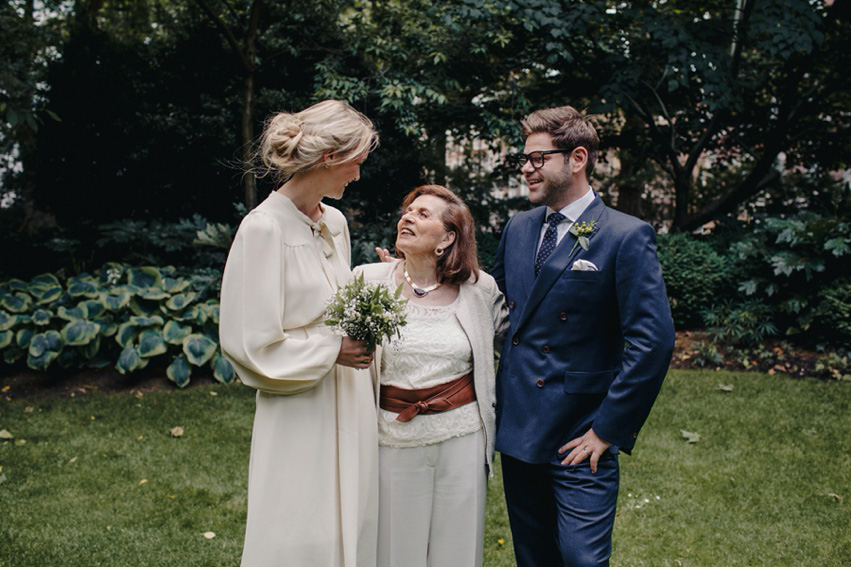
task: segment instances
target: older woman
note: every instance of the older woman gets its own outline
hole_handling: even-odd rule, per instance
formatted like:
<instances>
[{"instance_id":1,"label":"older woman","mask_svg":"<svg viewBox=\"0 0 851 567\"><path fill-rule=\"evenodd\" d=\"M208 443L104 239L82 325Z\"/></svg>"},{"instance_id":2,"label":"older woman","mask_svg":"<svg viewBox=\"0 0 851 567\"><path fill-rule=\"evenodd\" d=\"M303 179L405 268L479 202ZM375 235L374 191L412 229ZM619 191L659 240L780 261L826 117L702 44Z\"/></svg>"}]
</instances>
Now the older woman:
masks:
<instances>
[{"instance_id":1,"label":"older woman","mask_svg":"<svg viewBox=\"0 0 851 567\"><path fill-rule=\"evenodd\" d=\"M243 383L257 390L249 474L248 513L242 566L314 565L355 567L375 565L377 498L377 436L373 386L367 369L372 359L364 343L336 335L323 324L326 299L350 279L350 243L346 220L339 210L321 202L324 197L339 199L350 182L358 180L361 167L378 140L370 120L343 102L325 101L294 114L278 113L268 122L259 151L268 168L280 175L282 185L245 217L237 233L228 258L222 282L220 330L222 348Z\"/></svg>"},{"instance_id":2,"label":"older woman","mask_svg":"<svg viewBox=\"0 0 851 567\"><path fill-rule=\"evenodd\" d=\"M404 200L402 216L397 225L396 261L358 267L368 280L386 283L395 289L401 284L407 301L407 322L400 335L381 350L379 374L379 511L378 566L473 566L482 564L484 519L487 473L492 464L494 436L494 338L507 326L507 309L493 278L478 269L474 224L468 208L457 196L443 186L429 185L415 188Z\"/></svg>"}]
</instances>

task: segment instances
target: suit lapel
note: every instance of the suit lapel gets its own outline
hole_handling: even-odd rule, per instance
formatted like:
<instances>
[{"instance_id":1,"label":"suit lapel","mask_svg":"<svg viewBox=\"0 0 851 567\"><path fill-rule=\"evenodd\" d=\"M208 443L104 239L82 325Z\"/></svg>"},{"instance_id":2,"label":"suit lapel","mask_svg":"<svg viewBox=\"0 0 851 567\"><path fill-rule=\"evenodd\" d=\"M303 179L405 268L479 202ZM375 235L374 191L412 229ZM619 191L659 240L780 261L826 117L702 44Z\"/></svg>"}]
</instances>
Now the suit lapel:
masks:
<instances>
[{"instance_id":1,"label":"suit lapel","mask_svg":"<svg viewBox=\"0 0 851 567\"><path fill-rule=\"evenodd\" d=\"M545 263L538 277L533 279L533 284L516 329L519 330L541 302L557 280L568 267L573 259L583 250L581 246L577 245L577 239L570 231L562 240ZM605 209L605 205L598 195L575 222L583 222L598 221ZM604 227L598 227L598 233ZM590 240L593 244L594 236Z\"/></svg>"},{"instance_id":2,"label":"suit lapel","mask_svg":"<svg viewBox=\"0 0 851 567\"><path fill-rule=\"evenodd\" d=\"M521 260L520 264L517 268L523 284L523 295L527 296L530 294L536 279L534 271L534 267L540 233L546 214L546 207L540 207L532 211L524 228L522 247L524 251L521 255ZM509 265L505 269L513 269Z\"/></svg>"}]
</instances>

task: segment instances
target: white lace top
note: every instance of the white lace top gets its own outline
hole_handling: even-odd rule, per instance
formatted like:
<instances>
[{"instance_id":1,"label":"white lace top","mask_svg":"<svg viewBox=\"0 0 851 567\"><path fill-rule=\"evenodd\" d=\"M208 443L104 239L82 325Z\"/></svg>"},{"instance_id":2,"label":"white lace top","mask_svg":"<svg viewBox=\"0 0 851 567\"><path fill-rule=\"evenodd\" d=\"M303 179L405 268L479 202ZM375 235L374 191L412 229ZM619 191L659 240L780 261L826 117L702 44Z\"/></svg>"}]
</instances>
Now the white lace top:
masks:
<instances>
[{"instance_id":1,"label":"white lace top","mask_svg":"<svg viewBox=\"0 0 851 567\"><path fill-rule=\"evenodd\" d=\"M383 350L382 358L381 383L405 389L428 388L457 379L472 371L472 350L468 339L455 315L458 299L448 306L425 306L409 301L406 308L407 316L407 325L401 328L401 338L394 337ZM406 423L396 421L397 413L379 410L379 445L387 447L413 447L433 444L478 431L482 426L477 404L472 403L446 412L427 415L418 415Z\"/></svg>"}]
</instances>

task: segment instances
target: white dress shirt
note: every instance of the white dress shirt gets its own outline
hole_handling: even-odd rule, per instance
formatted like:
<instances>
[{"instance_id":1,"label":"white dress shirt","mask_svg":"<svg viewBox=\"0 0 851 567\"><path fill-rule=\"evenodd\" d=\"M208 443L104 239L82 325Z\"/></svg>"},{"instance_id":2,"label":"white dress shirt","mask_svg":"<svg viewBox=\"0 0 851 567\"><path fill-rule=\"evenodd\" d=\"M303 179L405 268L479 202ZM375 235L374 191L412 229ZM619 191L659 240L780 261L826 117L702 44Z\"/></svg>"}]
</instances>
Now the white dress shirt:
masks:
<instances>
[{"instance_id":1,"label":"white dress shirt","mask_svg":"<svg viewBox=\"0 0 851 567\"><path fill-rule=\"evenodd\" d=\"M558 245L574 223L591 203L595 197L593 190L589 188L588 192L577 200L562 208L559 212L567 218L557 226L557 245ZM552 213L557 212L548 206L545 217L539 236L538 249L540 248L548 225L547 220Z\"/></svg>"}]
</instances>

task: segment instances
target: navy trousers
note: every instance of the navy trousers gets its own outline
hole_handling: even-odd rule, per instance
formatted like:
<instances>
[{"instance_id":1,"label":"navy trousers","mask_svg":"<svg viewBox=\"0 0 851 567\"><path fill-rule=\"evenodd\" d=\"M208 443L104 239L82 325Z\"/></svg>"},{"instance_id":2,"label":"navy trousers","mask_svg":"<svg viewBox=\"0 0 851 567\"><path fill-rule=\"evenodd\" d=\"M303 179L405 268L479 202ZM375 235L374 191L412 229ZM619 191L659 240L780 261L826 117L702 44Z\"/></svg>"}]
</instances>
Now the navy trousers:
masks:
<instances>
[{"instance_id":1,"label":"navy trousers","mask_svg":"<svg viewBox=\"0 0 851 567\"><path fill-rule=\"evenodd\" d=\"M505 455L501 456L505 494L518 567L575 567L608 566L612 548L611 539L615 516L619 484L619 469L617 453L613 449L606 452L599 461L596 474L592 474L587 460L576 466L561 466L560 458L544 464L530 464Z\"/></svg>"}]
</instances>

